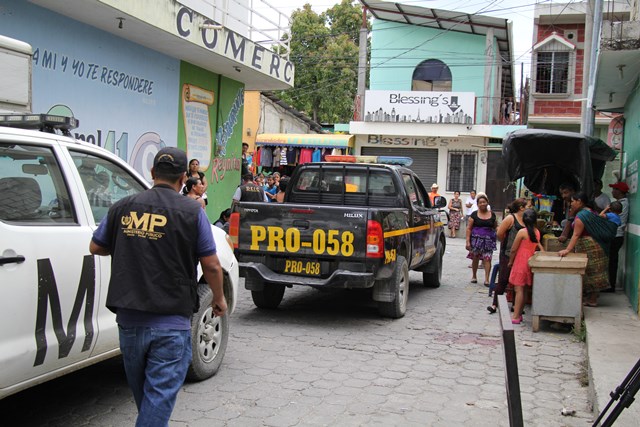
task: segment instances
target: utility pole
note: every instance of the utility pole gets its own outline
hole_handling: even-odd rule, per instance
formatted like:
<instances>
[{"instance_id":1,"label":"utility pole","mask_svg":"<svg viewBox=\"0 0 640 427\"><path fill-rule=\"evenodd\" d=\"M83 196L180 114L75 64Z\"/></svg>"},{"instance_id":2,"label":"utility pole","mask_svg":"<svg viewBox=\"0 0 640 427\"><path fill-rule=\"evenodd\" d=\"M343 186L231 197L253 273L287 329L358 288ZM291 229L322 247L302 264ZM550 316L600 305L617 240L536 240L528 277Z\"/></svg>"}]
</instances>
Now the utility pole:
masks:
<instances>
[{"instance_id":1,"label":"utility pole","mask_svg":"<svg viewBox=\"0 0 640 427\"><path fill-rule=\"evenodd\" d=\"M589 43L588 69L586 66L583 81L583 96L586 91L586 101L583 102L581 121L581 133L590 136L594 136L595 120L595 112L593 109L593 102L597 72L596 68L601 34L603 15L603 0L591 0L588 2L589 8L589 13L586 17L585 25L589 25L590 15L593 17L591 29L590 39L585 38L585 45ZM587 58L585 48L585 62ZM587 84L585 86L585 79Z\"/></svg>"},{"instance_id":2,"label":"utility pole","mask_svg":"<svg viewBox=\"0 0 640 427\"><path fill-rule=\"evenodd\" d=\"M359 121L364 121L364 105L366 85L367 57L367 38L368 32L366 14L366 8L363 7L362 24L359 35L359 53L358 72L357 91L355 103L355 109L354 120Z\"/></svg>"}]
</instances>

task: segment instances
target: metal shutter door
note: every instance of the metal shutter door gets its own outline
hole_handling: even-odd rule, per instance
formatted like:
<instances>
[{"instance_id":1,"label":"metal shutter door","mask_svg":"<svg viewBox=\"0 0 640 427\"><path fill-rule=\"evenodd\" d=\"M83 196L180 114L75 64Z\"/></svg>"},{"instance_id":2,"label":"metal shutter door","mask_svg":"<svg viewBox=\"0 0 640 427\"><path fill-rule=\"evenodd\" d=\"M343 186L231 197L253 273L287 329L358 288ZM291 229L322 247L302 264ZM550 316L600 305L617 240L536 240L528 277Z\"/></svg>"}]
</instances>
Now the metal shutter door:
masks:
<instances>
[{"instance_id":1,"label":"metal shutter door","mask_svg":"<svg viewBox=\"0 0 640 427\"><path fill-rule=\"evenodd\" d=\"M413 158L413 163L409 168L416 173L428 191L433 183L437 183L438 161L438 149L418 148L400 148L378 147L361 147L361 155L384 156L404 156ZM441 184L441 188L445 187Z\"/></svg>"}]
</instances>

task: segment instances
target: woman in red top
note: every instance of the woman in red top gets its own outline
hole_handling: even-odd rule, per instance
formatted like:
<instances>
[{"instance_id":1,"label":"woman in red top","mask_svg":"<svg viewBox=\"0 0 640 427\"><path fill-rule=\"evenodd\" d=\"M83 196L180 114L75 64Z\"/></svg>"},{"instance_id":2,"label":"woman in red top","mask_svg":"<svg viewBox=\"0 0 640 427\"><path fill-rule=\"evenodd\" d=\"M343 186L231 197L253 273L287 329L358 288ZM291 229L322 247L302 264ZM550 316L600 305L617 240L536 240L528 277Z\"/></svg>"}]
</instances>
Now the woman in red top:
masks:
<instances>
[{"instance_id":1,"label":"woman in red top","mask_svg":"<svg viewBox=\"0 0 640 427\"><path fill-rule=\"evenodd\" d=\"M509 266L511 269L509 277L509 283L514 286L515 294L514 308L512 320L512 324L519 324L522 320L522 311L524 304L524 286L532 286L533 280L533 275L529 266L528 261L537 249L544 250L540 242L540 231L535 228L537 220L536 212L532 209L526 209L523 214L523 222L525 227L518 231L510 251Z\"/></svg>"}]
</instances>

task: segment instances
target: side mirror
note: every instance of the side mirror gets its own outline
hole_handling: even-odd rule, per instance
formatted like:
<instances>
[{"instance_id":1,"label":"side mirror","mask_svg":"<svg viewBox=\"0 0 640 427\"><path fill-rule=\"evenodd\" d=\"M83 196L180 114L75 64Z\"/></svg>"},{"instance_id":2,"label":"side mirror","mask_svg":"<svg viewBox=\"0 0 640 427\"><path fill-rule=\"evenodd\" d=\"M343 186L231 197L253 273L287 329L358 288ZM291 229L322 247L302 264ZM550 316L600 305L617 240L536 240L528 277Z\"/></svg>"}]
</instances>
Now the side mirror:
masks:
<instances>
[{"instance_id":1,"label":"side mirror","mask_svg":"<svg viewBox=\"0 0 640 427\"><path fill-rule=\"evenodd\" d=\"M442 208L446 207L447 203L447 201L445 197L441 196L435 199L435 207L438 208Z\"/></svg>"}]
</instances>

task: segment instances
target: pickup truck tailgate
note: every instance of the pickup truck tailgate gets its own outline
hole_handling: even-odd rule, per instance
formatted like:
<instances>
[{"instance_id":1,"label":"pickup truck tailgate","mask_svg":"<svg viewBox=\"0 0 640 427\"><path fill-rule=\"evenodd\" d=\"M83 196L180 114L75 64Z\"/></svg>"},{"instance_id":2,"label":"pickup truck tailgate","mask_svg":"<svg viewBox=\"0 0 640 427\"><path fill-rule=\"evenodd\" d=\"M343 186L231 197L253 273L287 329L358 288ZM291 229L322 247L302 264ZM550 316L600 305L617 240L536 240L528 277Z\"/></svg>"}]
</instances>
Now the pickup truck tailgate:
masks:
<instances>
[{"instance_id":1,"label":"pickup truck tailgate","mask_svg":"<svg viewBox=\"0 0 640 427\"><path fill-rule=\"evenodd\" d=\"M298 204L252 203L243 202L239 210L240 222L237 251L244 254L278 255L308 259L327 259L338 257L344 261L364 259L366 254L367 208L336 206L313 206Z\"/></svg>"}]
</instances>

